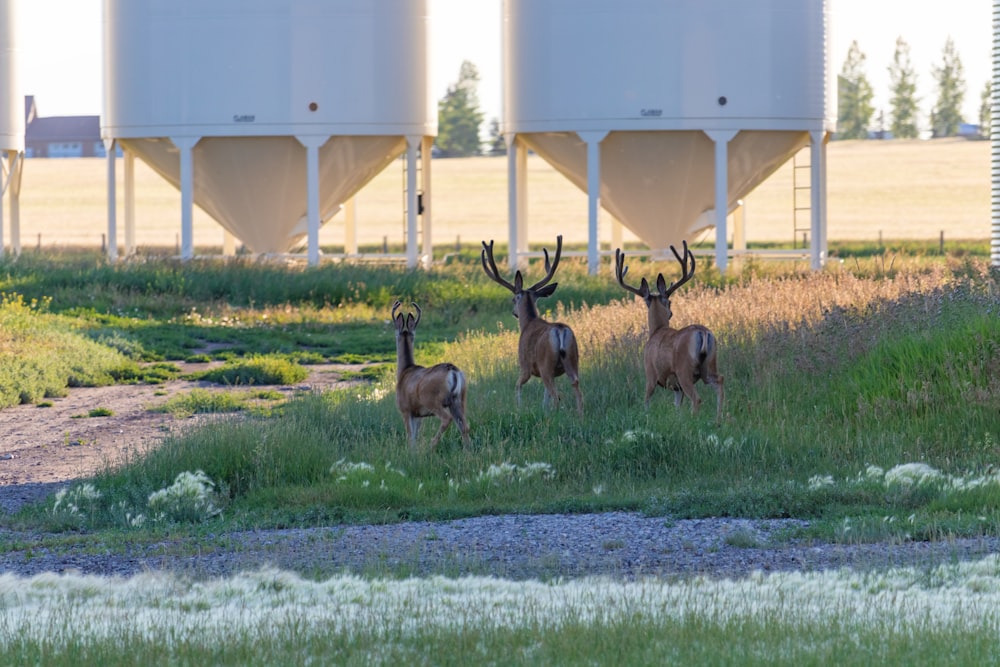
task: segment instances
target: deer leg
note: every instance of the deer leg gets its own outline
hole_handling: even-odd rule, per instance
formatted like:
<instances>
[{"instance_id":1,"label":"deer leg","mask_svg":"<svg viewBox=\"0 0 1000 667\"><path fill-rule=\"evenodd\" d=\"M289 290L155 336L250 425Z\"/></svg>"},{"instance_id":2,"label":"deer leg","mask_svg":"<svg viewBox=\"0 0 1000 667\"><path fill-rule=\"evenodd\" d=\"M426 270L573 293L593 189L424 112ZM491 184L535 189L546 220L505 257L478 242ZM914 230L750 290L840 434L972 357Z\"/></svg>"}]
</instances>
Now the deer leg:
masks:
<instances>
[{"instance_id":1,"label":"deer leg","mask_svg":"<svg viewBox=\"0 0 1000 667\"><path fill-rule=\"evenodd\" d=\"M723 413L724 395L724 377L715 375L710 381L714 388L717 398L717 410L716 421L721 422Z\"/></svg>"},{"instance_id":2,"label":"deer leg","mask_svg":"<svg viewBox=\"0 0 1000 667\"><path fill-rule=\"evenodd\" d=\"M469 427L464 415L465 409L464 401L461 403L456 403L450 406L451 415L455 422L461 433L463 442L467 445L470 444Z\"/></svg>"},{"instance_id":3,"label":"deer leg","mask_svg":"<svg viewBox=\"0 0 1000 667\"><path fill-rule=\"evenodd\" d=\"M682 396L687 396L690 400L692 404L692 414L697 414L700 406L701 400L697 392L693 379L683 378L679 380L680 390L675 392L678 407Z\"/></svg>"},{"instance_id":4,"label":"deer leg","mask_svg":"<svg viewBox=\"0 0 1000 667\"><path fill-rule=\"evenodd\" d=\"M555 380L553 376L547 376L543 375L541 378L545 388L543 396L543 407L547 407L550 399L551 399L553 409L558 409L560 400L558 391L555 385Z\"/></svg>"},{"instance_id":5,"label":"deer leg","mask_svg":"<svg viewBox=\"0 0 1000 667\"><path fill-rule=\"evenodd\" d=\"M655 376L647 376L645 391L645 405L647 409L650 407L651 400L657 386L657 384Z\"/></svg>"},{"instance_id":6,"label":"deer leg","mask_svg":"<svg viewBox=\"0 0 1000 667\"><path fill-rule=\"evenodd\" d=\"M440 419L440 427L436 434L433 438L430 445L430 451L434 451L441 438L452 422L452 417L450 413L447 409L442 409L437 415Z\"/></svg>"},{"instance_id":7,"label":"deer leg","mask_svg":"<svg viewBox=\"0 0 1000 667\"><path fill-rule=\"evenodd\" d=\"M411 445L415 446L417 442L420 427L421 423L415 415L410 414L405 417L404 421L406 428L407 435Z\"/></svg>"},{"instance_id":8,"label":"deer leg","mask_svg":"<svg viewBox=\"0 0 1000 667\"><path fill-rule=\"evenodd\" d=\"M524 384L531 378L530 369L528 372L522 371L518 379L516 386L516 395L518 410L521 406L521 389Z\"/></svg>"},{"instance_id":9,"label":"deer leg","mask_svg":"<svg viewBox=\"0 0 1000 667\"><path fill-rule=\"evenodd\" d=\"M579 385L579 375L575 372L567 373L567 374L571 381L571 385L576 395L577 410L580 416L584 415L583 404L583 397Z\"/></svg>"}]
</instances>

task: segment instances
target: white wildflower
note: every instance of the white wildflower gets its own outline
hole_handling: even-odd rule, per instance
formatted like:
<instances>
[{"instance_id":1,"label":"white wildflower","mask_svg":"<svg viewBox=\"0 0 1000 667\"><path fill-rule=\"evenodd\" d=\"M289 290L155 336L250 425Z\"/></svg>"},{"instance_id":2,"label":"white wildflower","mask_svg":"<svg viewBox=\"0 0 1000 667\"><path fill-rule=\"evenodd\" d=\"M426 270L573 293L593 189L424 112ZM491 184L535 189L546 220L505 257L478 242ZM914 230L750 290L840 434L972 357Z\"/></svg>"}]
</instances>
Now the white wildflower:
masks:
<instances>
[{"instance_id":1,"label":"white wildflower","mask_svg":"<svg viewBox=\"0 0 1000 667\"><path fill-rule=\"evenodd\" d=\"M354 463L342 458L333 464L330 470L330 474L338 475L338 481L343 478L354 473L375 473L375 467L367 462L360 462Z\"/></svg>"},{"instance_id":2,"label":"white wildflower","mask_svg":"<svg viewBox=\"0 0 1000 667\"><path fill-rule=\"evenodd\" d=\"M885 473L884 469L878 466L873 465L869 465L863 474L864 478L870 480L880 480L884 477Z\"/></svg>"},{"instance_id":3,"label":"white wildflower","mask_svg":"<svg viewBox=\"0 0 1000 667\"><path fill-rule=\"evenodd\" d=\"M537 477L548 480L553 479L557 473L551 464L543 462L529 462L522 466L506 462L498 464L491 464L486 471L481 471L477 476L477 482L490 482L496 485L504 483L522 482Z\"/></svg>"},{"instance_id":4,"label":"white wildflower","mask_svg":"<svg viewBox=\"0 0 1000 667\"><path fill-rule=\"evenodd\" d=\"M815 490L826 487L833 486L835 481L831 475L814 475L808 479L808 488L811 490Z\"/></svg>"},{"instance_id":5,"label":"white wildflower","mask_svg":"<svg viewBox=\"0 0 1000 667\"><path fill-rule=\"evenodd\" d=\"M217 515L222 511L213 504L214 484L203 471L198 470L194 473L187 471L178 474L172 485L154 492L148 497L149 508L157 520L177 520L198 521Z\"/></svg>"},{"instance_id":6,"label":"white wildflower","mask_svg":"<svg viewBox=\"0 0 1000 667\"><path fill-rule=\"evenodd\" d=\"M81 505L89 506L101 498L102 494L89 482L66 489L62 489L56 494L54 504L51 511L52 515L81 515Z\"/></svg>"},{"instance_id":7,"label":"white wildflower","mask_svg":"<svg viewBox=\"0 0 1000 667\"><path fill-rule=\"evenodd\" d=\"M884 476L885 483L889 485L894 483L906 486L910 486L917 485L928 482L937 481L942 478L942 474L937 470L927 464L919 463L910 463L898 465L886 472Z\"/></svg>"}]
</instances>

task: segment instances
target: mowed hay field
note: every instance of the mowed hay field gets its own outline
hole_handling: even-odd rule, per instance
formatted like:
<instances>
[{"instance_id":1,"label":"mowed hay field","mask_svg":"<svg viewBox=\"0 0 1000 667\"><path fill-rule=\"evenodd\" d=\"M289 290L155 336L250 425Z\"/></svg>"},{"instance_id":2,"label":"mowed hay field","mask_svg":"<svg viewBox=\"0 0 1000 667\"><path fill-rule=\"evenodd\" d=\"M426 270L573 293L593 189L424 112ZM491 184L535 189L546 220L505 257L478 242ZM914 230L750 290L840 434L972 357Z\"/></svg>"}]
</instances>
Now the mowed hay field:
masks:
<instances>
[{"instance_id":1,"label":"mowed hay field","mask_svg":"<svg viewBox=\"0 0 1000 667\"><path fill-rule=\"evenodd\" d=\"M828 237L830 241L936 239L942 231L948 240L986 240L990 233L990 142L959 139L862 141L831 142L828 147ZM96 159L30 159L25 162L21 198L21 241L23 248L67 246L99 247L107 230L106 160ZM434 244L475 243L484 238L507 239L507 159L500 156L461 159L440 159L432 161L432 214ZM528 195L529 241L549 244L558 233L570 244L587 240L587 197L539 157L532 155L528 161ZM384 240L397 245L405 240L402 161L397 161L375 178L356 197L359 244L379 247ZM136 242L141 248L177 248L180 234L180 192L136 160ZM745 199L748 242L791 242L793 238L793 166L791 160ZM194 243L201 252L214 252L222 247L223 229L196 207L194 218ZM332 247L343 245L343 212L321 229L321 245ZM118 160L118 244L125 243L123 161ZM609 217L603 214L601 240L610 241ZM4 243L10 247L9 217L5 217ZM625 243L637 240L626 230Z\"/></svg>"}]
</instances>

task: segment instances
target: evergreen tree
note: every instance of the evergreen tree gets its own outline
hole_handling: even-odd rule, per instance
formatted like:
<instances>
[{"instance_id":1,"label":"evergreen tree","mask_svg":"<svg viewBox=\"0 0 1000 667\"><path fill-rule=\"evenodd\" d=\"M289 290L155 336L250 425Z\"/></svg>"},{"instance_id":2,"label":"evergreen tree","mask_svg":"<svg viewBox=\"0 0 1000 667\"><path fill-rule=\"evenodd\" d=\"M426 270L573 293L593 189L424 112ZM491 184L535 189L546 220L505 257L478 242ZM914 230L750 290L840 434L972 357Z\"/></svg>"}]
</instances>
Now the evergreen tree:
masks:
<instances>
[{"instance_id":1,"label":"evergreen tree","mask_svg":"<svg viewBox=\"0 0 1000 667\"><path fill-rule=\"evenodd\" d=\"M916 96L916 75L910 59L910 47L900 36L896 42L896 47L892 65L888 69L890 77L891 104L891 119L890 130L895 138L917 138L919 133L917 124L918 100Z\"/></svg>"},{"instance_id":2,"label":"evergreen tree","mask_svg":"<svg viewBox=\"0 0 1000 667\"><path fill-rule=\"evenodd\" d=\"M479 132L484 116L479 107L477 88L479 81L479 73L474 64L464 60L460 68L458 81L450 87L438 105L438 135L435 143L442 157L462 157L480 154L481 143Z\"/></svg>"},{"instance_id":3,"label":"evergreen tree","mask_svg":"<svg viewBox=\"0 0 1000 667\"><path fill-rule=\"evenodd\" d=\"M933 121L932 130L932 135L936 137L943 137L956 135L962 122L961 109L965 93L965 82L961 60L955 48L953 40L949 37L946 42L942 54L941 66L933 68L933 73L937 86L938 96L932 114Z\"/></svg>"},{"instance_id":4,"label":"evergreen tree","mask_svg":"<svg viewBox=\"0 0 1000 667\"><path fill-rule=\"evenodd\" d=\"M490 122L489 134L490 138L488 146L488 154L493 156L506 155L507 151L506 141L500 130L499 119L493 118Z\"/></svg>"},{"instance_id":5,"label":"evergreen tree","mask_svg":"<svg viewBox=\"0 0 1000 667\"><path fill-rule=\"evenodd\" d=\"M991 114L992 92L992 82L988 79L981 94L981 101L979 113L979 117L980 135L989 137L991 133Z\"/></svg>"},{"instance_id":6,"label":"evergreen tree","mask_svg":"<svg viewBox=\"0 0 1000 667\"><path fill-rule=\"evenodd\" d=\"M838 120L837 139L863 139L867 137L868 126L874 111L872 101L874 96L872 88L864 72L865 55L861 52L857 41L853 41L849 49L846 60L838 77Z\"/></svg>"}]
</instances>

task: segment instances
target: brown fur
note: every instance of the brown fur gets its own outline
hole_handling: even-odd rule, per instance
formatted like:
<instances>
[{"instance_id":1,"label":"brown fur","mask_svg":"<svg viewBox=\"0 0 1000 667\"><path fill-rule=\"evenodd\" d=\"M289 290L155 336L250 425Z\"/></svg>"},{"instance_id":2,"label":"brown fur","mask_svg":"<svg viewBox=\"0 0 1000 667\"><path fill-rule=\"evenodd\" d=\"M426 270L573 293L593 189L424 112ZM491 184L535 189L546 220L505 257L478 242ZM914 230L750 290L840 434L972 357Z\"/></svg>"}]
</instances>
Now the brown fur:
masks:
<instances>
[{"instance_id":1,"label":"brown fur","mask_svg":"<svg viewBox=\"0 0 1000 667\"><path fill-rule=\"evenodd\" d=\"M653 293L644 277L639 288L627 285L623 280L628 269L624 265L624 253L616 249L616 278L623 288L641 297L648 308L649 338L644 349L644 363L646 379L645 400L647 407L657 386L672 389L675 394L675 405L680 406L685 396L692 402L692 414L697 414L701 401L695 386L699 379L714 387L717 397L717 421L722 420L724 399L724 379L717 371L717 345L715 337L709 329L696 323L677 330L669 326L672 315L669 299L673 292L693 276L696 262L685 241L683 259L672 245L671 249L681 264L683 273L681 279L667 287L662 273L657 276L657 292Z\"/></svg>"},{"instance_id":2,"label":"brown fur","mask_svg":"<svg viewBox=\"0 0 1000 667\"><path fill-rule=\"evenodd\" d=\"M537 315L536 299L551 296L559 283L548 284L556 271L561 253L562 237L559 235L554 259L550 267L548 252L544 249L546 276L532 287L524 287L522 272L517 271L512 284L499 276L493 256L493 241L488 245L483 241L482 264L487 276L513 293L513 313L518 320L520 335L518 347L518 358L520 371L516 386L517 401L520 406L521 387L533 376L540 378L545 388L543 404L551 398L557 407L560 399L555 383L555 378L565 374L569 379L575 393L578 413L583 416L583 397L579 385L579 356L576 338L569 326L561 323L551 323Z\"/></svg>"},{"instance_id":3,"label":"brown fur","mask_svg":"<svg viewBox=\"0 0 1000 667\"><path fill-rule=\"evenodd\" d=\"M466 410L467 382L461 370L451 363L441 363L430 367L416 366L413 355L414 333L420 318L419 306L412 304L417 310L417 319L411 314L396 313L401 304L398 300L393 307L392 316L396 332L397 362L396 402L403 419L410 445L416 447L421 418L434 415L440 419L440 427L430 444L431 452L435 449L444 433L453 421L457 424L465 444L470 444L469 426L465 416Z\"/></svg>"}]
</instances>

